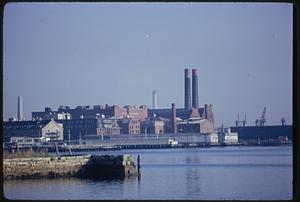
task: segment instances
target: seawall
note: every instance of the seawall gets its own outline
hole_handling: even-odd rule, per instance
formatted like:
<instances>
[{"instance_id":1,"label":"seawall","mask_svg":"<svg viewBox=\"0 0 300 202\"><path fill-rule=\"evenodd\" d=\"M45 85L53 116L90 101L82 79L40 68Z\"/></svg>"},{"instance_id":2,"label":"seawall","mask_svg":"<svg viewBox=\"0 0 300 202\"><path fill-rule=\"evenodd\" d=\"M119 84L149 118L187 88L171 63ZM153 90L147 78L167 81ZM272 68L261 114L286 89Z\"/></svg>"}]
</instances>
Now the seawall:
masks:
<instances>
[{"instance_id":1,"label":"seawall","mask_svg":"<svg viewBox=\"0 0 300 202\"><path fill-rule=\"evenodd\" d=\"M20 158L3 159L3 175L4 179L21 179L44 178L69 177L92 178L120 178L139 174L132 160L130 155L126 154L124 155L93 155L71 156L64 156L42 157Z\"/></svg>"}]
</instances>

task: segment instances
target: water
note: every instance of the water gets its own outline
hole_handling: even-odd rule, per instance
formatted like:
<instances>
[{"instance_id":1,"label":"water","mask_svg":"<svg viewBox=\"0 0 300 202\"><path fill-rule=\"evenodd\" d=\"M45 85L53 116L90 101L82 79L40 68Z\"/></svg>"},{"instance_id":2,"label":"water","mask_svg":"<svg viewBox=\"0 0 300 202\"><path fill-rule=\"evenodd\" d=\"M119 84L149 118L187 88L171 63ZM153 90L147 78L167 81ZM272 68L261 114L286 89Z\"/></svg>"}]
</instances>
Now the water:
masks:
<instances>
[{"instance_id":1,"label":"water","mask_svg":"<svg viewBox=\"0 0 300 202\"><path fill-rule=\"evenodd\" d=\"M188 200L221 200L226 199L255 200L285 200L292 199L292 146L278 146L276 147L216 147L206 148L172 149L134 150L125 150L109 152L92 152L98 154L118 154L127 153L132 154L136 158L139 153L141 160L141 177L132 178L121 180L102 181L86 180L74 178L13 181L4 181L4 194L7 199L47 199L51 200L58 199L98 199L102 200L109 199L148 199L163 200L167 199Z\"/></svg>"}]
</instances>

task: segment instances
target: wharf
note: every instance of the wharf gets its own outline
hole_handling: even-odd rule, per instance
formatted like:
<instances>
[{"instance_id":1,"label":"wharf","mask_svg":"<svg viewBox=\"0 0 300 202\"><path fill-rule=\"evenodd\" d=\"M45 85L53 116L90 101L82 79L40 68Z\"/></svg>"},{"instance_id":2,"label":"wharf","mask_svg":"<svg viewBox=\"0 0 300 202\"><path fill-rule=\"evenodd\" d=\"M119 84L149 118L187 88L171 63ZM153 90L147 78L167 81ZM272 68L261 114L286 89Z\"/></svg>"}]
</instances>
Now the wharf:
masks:
<instances>
[{"instance_id":1,"label":"wharf","mask_svg":"<svg viewBox=\"0 0 300 202\"><path fill-rule=\"evenodd\" d=\"M98 179L102 179L121 178L140 175L130 155L126 154L124 155L83 155L61 156L57 156L22 158L17 158L3 159L3 176L5 180L12 179L21 179L44 178L71 177L87 178Z\"/></svg>"}]
</instances>

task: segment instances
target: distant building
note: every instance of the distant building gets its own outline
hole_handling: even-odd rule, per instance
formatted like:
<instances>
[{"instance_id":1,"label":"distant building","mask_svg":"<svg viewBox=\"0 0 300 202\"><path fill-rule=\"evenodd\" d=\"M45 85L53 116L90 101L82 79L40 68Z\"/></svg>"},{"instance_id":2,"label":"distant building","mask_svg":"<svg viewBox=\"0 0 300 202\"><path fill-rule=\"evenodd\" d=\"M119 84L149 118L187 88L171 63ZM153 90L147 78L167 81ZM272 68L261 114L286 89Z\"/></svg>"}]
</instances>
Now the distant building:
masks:
<instances>
[{"instance_id":1,"label":"distant building","mask_svg":"<svg viewBox=\"0 0 300 202\"><path fill-rule=\"evenodd\" d=\"M121 130L121 129L118 123L118 119L110 119L100 118L99 120L98 118L97 126L96 131L97 129L97 135L116 135L120 134Z\"/></svg>"},{"instance_id":2,"label":"distant building","mask_svg":"<svg viewBox=\"0 0 300 202\"><path fill-rule=\"evenodd\" d=\"M225 129L222 129L219 133L219 139L221 140L219 140L221 144L238 144L239 141L238 134L237 132L231 132L231 129L229 128Z\"/></svg>"},{"instance_id":3,"label":"distant building","mask_svg":"<svg viewBox=\"0 0 300 202\"><path fill-rule=\"evenodd\" d=\"M219 136L218 132L215 132L215 131L209 134L209 140L210 144L216 144L220 143L219 140Z\"/></svg>"},{"instance_id":4,"label":"distant building","mask_svg":"<svg viewBox=\"0 0 300 202\"><path fill-rule=\"evenodd\" d=\"M24 137L11 137L10 139L10 143L17 143L19 147L24 147L39 146L43 140L40 138Z\"/></svg>"},{"instance_id":5,"label":"distant building","mask_svg":"<svg viewBox=\"0 0 300 202\"><path fill-rule=\"evenodd\" d=\"M166 120L159 117L149 117L151 118L147 118L144 122L141 123L141 133L158 134L163 134L165 133L166 121Z\"/></svg>"},{"instance_id":6,"label":"distant building","mask_svg":"<svg viewBox=\"0 0 300 202\"><path fill-rule=\"evenodd\" d=\"M130 118L126 118L128 117L121 119L119 122L119 124L121 128L121 134L139 134L141 133L140 128L140 122L138 119Z\"/></svg>"},{"instance_id":7,"label":"distant building","mask_svg":"<svg viewBox=\"0 0 300 202\"><path fill-rule=\"evenodd\" d=\"M41 121L12 121L4 122L3 125L3 141L6 142L10 142L12 137L44 138L49 138L51 142L52 141L56 141L63 140L63 125L53 120L45 120Z\"/></svg>"},{"instance_id":8,"label":"distant building","mask_svg":"<svg viewBox=\"0 0 300 202\"><path fill-rule=\"evenodd\" d=\"M235 127L231 127L231 131L233 132L237 132L239 136L239 139L242 143L243 141L256 140L258 139L263 140L270 140L270 139L274 140L278 140L279 137L283 136L287 136L288 139L292 139L293 135L293 126L291 125L283 125L285 126L279 125L274 125L272 126L247 126Z\"/></svg>"},{"instance_id":9,"label":"distant building","mask_svg":"<svg viewBox=\"0 0 300 202\"><path fill-rule=\"evenodd\" d=\"M176 117L178 117L181 119L185 120L191 118L203 118L208 120L214 123L214 117L212 107L211 103L210 105L206 104L205 107L201 108L193 108L189 109L181 108L176 108ZM167 108L165 109L148 109L148 117L152 117L155 115L158 117L160 117L168 119L172 119L172 110L171 108Z\"/></svg>"},{"instance_id":10,"label":"distant building","mask_svg":"<svg viewBox=\"0 0 300 202\"><path fill-rule=\"evenodd\" d=\"M97 133L98 119L94 118L92 119L82 119L58 120L56 121L58 122L62 124L63 124L64 128L64 133L63 131L65 141L66 140L84 140L90 138L87 136L93 136L97 135Z\"/></svg>"},{"instance_id":11,"label":"distant building","mask_svg":"<svg viewBox=\"0 0 300 202\"><path fill-rule=\"evenodd\" d=\"M52 120L50 119L59 120L64 120L62 119L68 120L72 118L70 113L66 112L51 111L53 110L49 107L45 107L45 111L43 112L32 112L32 120Z\"/></svg>"},{"instance_id":12,"label":"distant building","mask_svg":"<svg viewBox=\"0 0 300 202\"><path fill-rule=\"evenodd\" d=\"M121 107L117 105L110 106L106 105L97 105L93 106L78 106L74 109L69 108L71 107L65 106L60 106L57 111L53 111L48 107L46 107L44 112L32 112L32 118L36 120L45 120L50 119L52 118L57 119L62 116L62 119L93 119L97 117L99 115L104 115L105 118L113 118L111 117L120 118L127 116L140 120L147 118L148 114L148 110L146 106L143 105L139 107L138 108L134 106L135 107L129 106ZM63 116L67 114L67 117Z\"/></svg>"},{"instance_id":13,"label":"distant building","mask_svg":"<svg viewBox=\"0 0 300 202\"><path fill-rule=\"evenodd\" d=\"M211 121L207 120L208 119L196 118L191 118L186 120L185 120L178 123L178 132L181 133L202 133L206 134L214 132L214 127Z\"/></svg>"}]
</instances>

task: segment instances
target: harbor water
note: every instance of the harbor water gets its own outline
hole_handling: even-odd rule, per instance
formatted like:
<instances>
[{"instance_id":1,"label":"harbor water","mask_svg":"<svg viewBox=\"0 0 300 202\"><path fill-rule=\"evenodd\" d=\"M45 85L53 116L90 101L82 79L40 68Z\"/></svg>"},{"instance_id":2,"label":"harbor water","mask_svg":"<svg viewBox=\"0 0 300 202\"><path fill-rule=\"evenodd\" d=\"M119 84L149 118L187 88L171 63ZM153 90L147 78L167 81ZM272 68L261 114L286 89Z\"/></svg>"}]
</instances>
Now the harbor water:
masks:
<instances>
[{"instance_id":1,"label":"harbor water","mask_svg":"<svg viewBox=\"0 0 300 202\"><path fill-rule=\"evenodd\" d=\"M293 178L292 167L292 146L255 146L249 147L243 146L228 147L210 147L204 148L129 150L88 152L94 154L131 154L135 160L140 154L141 172L141 176L123 179L113 180L91 180L72 178L46 179L21 180L5 181L3 186L4 196L9 199L23 199L32 200L39 199L43 200L68 199L92 199L105 200L109 199L124 200L128 199L163 200L230 200L234 199L247 200L287 200L292 199L292 182Z\"/></svg>"}]
</instances>

